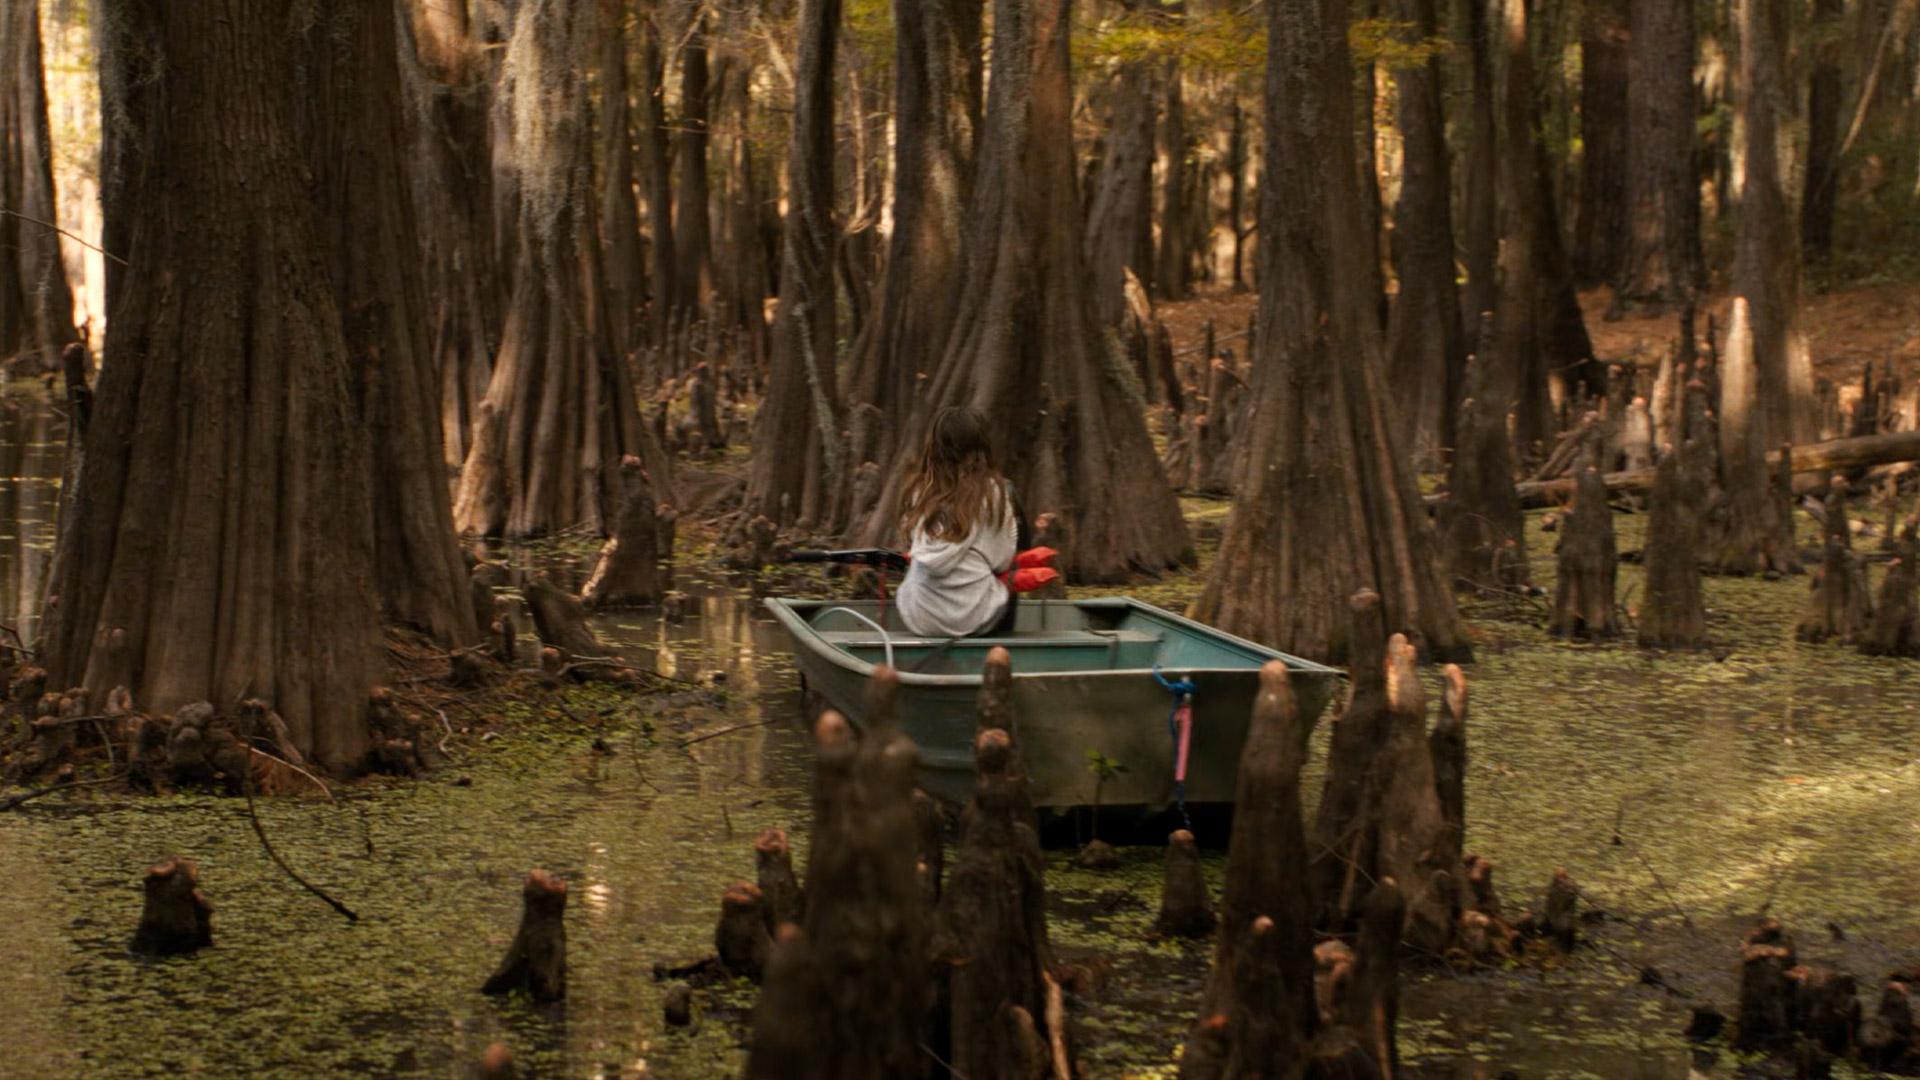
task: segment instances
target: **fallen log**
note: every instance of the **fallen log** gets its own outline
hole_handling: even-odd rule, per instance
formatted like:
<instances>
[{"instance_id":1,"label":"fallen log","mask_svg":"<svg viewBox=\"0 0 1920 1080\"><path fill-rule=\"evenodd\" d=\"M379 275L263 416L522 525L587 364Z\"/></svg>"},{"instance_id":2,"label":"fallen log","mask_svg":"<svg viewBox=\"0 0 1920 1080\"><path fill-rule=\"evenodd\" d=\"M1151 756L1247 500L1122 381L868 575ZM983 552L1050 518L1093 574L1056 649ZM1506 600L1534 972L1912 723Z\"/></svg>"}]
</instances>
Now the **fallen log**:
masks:
<instances>
[{"instance_id":1,"label":"fallen log","mask_svg":"<svg viewBox=\"0 0 1920 1080\"><path fill-rule=\"evenodd\" d=\"M1796 474L1849 470L1878 465L1920 460L1920 429L1841 439L1792 447L1792 472ZM1546 481L1522 481L1513 486L1524 510L1558 505L1572 500L1575 482L1572 477ZM1642 492L1650 488L1655 477L1653 468L1606 473L1601 479L1611 493ZM1445 492L1427 496L1428 506L1437 506L1447 499ZM1768 466L1779 464L1779 450L1766 454Z\"/></svg>"}]
</instances>

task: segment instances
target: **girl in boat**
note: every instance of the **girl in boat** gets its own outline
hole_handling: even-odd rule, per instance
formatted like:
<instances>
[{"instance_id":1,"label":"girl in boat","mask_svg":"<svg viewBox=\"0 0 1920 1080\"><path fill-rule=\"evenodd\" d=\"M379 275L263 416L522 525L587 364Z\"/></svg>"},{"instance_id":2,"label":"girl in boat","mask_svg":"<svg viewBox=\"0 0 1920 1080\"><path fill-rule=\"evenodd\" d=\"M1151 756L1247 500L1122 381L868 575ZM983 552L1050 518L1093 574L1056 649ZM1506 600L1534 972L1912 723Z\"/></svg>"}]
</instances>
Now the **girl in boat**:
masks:
<instances>
[{"instance_id":1,"label":"girl in boat","mask_svg":"<svg viewBox=\"0 0 1920 1080\"><path fill-rule=\"evenodd\" d=\"M947 407L936 414L918 462L902 494L903 528L911 537L910 565L897 596L897 608L909 631L926 636L958 637L1011 629L1015 596L1002 576L1012 571L1017 553L1027 545L1027 527L1017 507L1013 488L991 464L986 422L979 412L969 407Z\"/></svg>"}]
</instances>

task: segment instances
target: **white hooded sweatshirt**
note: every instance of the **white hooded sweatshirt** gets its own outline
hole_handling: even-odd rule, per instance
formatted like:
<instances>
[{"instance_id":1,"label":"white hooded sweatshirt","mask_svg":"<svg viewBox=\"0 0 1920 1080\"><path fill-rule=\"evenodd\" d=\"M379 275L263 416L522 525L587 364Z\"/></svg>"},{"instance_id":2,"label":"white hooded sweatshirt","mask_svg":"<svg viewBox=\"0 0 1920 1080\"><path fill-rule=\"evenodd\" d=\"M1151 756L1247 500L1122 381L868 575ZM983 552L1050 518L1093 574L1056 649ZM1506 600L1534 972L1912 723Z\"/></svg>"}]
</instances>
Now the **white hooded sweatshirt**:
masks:
<instances>
[{"instance_id":1,"label":"white hooded sweatshirt","mask_svg":"<svg viewBox=\"0 0 1920 1080\"><path fill-rule=\"evenodd\" d=\"M938 540L917 526L911 535L910 566L897 594L897 606L906 628L921 636L960 637L985 631L1002 615L1009 598L1007 587L997 575L1011 569L1016 554L1017 530L1012 501L1001 491L1001 514L996 521L984 513L963 541Z\"/></svg>"}]
</instances>

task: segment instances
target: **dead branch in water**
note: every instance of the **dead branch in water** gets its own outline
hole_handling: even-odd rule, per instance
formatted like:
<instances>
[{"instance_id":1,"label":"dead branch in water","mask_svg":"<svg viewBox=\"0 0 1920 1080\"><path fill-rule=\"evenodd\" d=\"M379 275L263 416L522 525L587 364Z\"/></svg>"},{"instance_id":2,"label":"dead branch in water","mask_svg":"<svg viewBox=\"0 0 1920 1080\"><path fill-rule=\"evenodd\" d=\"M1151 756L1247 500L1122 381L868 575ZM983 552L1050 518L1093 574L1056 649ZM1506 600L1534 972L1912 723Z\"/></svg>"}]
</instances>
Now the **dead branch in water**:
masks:
<instances>
[{"instance_id":1,"label":"dead branch in water","mask_svg":"<svg viewBox=\"0 0 1920 1080\"><path fill-rule=\"evenodd\" d=\"M306 770L270 753L248 746L249 752L285 767L309 780L332 802L336 801L327 785L317 777Z\"/></svg>"},{"instance_id":2,"label":"dead branch in water","mask_svg":"<svg viewBox=\"0 0 1920 1080\"><path fill-rule=\"evenodd\" d=\"M242 770L245 778L243 788L245 794L249 819L266 852L273 862L278 866L295 882L324 901L351 922L358 922L357 913L309 882L290 866L273 847L258 817L254 799L251 770Z\"/></svg>"},{"instance_id":3,"label":"dead branch in water","mask_svg":"<svg viewBox=\"0 0 1920 1080\"><path fill-rule=\"evenodd\" d=\"M90 787L122 782L128 778L128 774L123 773L117 776L93 780L57 783L48 787L13 796L4 801L0 801L0 812L11 810L24 803L55 792L69 790L82 787Z\"/></svg>"}]
</instances>

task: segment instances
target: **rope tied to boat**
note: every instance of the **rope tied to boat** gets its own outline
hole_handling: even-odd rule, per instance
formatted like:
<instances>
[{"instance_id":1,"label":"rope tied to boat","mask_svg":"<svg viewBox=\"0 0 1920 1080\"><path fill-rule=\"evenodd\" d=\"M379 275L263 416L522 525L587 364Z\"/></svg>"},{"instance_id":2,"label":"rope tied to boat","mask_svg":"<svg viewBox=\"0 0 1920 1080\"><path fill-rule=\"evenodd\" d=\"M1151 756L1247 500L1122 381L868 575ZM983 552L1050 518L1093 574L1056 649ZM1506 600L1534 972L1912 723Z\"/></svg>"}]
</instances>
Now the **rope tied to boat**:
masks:
<instances>
[{"instance_id":1,"label":"rope tied to boat","mask_svg":"<svg viewBox=\"0 0 1920 1080\"><path fill-rule=\"evenodd\" d=\"M1192 699L1197 690L1196 685L1189 679L1170 680L1163 676L1157 664L1152 670L1153 678L1174 696L1174 703L1169 713L1167 722L1169 734L1174 743L1174 771L1176 802L1184 827L1191 833L1192 825L1186 806L1184 786L1192 728Z\"/></svg>"}]
</instances>

